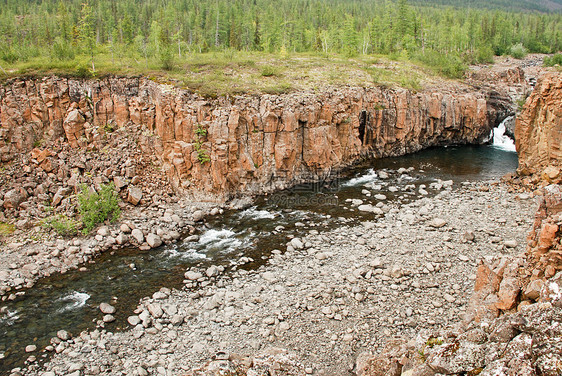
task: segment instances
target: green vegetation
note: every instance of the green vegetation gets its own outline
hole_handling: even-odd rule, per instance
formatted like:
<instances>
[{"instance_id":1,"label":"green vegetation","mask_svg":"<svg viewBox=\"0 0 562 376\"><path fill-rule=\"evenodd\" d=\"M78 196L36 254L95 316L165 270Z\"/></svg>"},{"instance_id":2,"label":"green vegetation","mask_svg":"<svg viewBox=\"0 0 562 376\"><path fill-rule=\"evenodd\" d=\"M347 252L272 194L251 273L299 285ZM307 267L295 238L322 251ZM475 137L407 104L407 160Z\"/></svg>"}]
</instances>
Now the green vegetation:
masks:
<instances>
[{"instance_id":1,"label":"green vegetation","mask_svg":"<svg viewBox=\"0 0 562 376\"><path fill-rule=\"evenodd\" d=\"M203 139L207 136L208 131L199 123L195 131L196 137L193 143L195 150L198 155L198 160L200 164L203 164L211 161L208 151L202 148L203 143Z\"/></svg>"},{"instance_id":2,"label":"green vegetation","mask_svg":"<svg viewBox=\"0 0 562 376\"><path fill-rule=\"evenodd\" d=\"M517 59L521 59L525 57L527 55L527 51L525 47L520 43L517 44L512 46L510 50L510 55L515 58Z\"/></svg>"},{"instance_id":3,"label":"green vegetation","mask_svg":"<svg viewBox=\"0 0 562 376\"><path fill-rule=\"evenodd\" d=\"M544 65L548 67L551 67L556 65L561 66L562 66L562 55L561 53L557 53L559 54L556 54L551 57L546 57L544 60Z\"/></svg>"},{"instance_id":4,"label":"green vegetation","mask_svg":"<svg viewBox=\"0 0 562 376\"><path fill-rule=\"evenodd\" d=\"M291 73L295 67L300 70L302 56L335 65L330 60L337 60L336 67L374 56L397 60L418 62L435 74L456 78L463 75L467 63L489 63L494 55L518 54L525 52L555 53L562 50L562 13L537 13L562 9L559 0L541 6L527 0L470 1L471 8L459 0L412 1L409 5L406 0L218 0L214 1L186 0L153 1L113 0L59 0L25 1L3 0L0 12L0 77L54 73L84 77L112 74L143 74L166 80L175 80L180 84L209 96L234 94L247 91L282 92L292 89L291 83L300 79ZM345 80L346 72L336 71L333 77L327 77L328 82ZM310 65L302 76L316 71ZM485 6L496 10L478 9ZM272 82L266 80L272 77L277 79Z\"/></svg>"},{"instance_id":5,"label":"green vegetation","mask_svg":"<svg viewBox=\"0 0 562 376\"><path fill-rule=\"evenodd\" d=\"M0 221L0 236L6 236L12 234L15 230L15 225L6 223Z\"/></svg>"},{"instance_id":6,"label":"green vegetation","mask_svg":"<svg viewBox=\"0 0 562 376\"><path fill-rule=\"evenodd\" d=\"M271 65L267 65L262 68L261 73L262 76L265 77L279 76L280 74L280 69L276 66Z\"/></svg>"},{"instance_id":7,"label":"green vegetation","mask_svg":"<svg viewBox=\"0 0 562 376\"><path fill-rule=\"evenodd\" d=\"M79 211L84 227L82 231L85 234L89 233L96 225L103 223L106 221L114 222L120 217L119 199L113 183L108 184L102 184L98 192L93 192L85 185L81 186L81 192L77 195Z\"/></svg>"},{"instance_id":8,"label":"green vegetation","mask_svg":"<svg viewBox=\"0 0 562 376\"><path fill-rule=\"evenodd\" d=\"M58 214L47 218L42 221L42 225L47 229L52 229L58 234L62 236L72 236L76 234L78 230L80 223L62 214Z\"/></svg>"}]
</instances>

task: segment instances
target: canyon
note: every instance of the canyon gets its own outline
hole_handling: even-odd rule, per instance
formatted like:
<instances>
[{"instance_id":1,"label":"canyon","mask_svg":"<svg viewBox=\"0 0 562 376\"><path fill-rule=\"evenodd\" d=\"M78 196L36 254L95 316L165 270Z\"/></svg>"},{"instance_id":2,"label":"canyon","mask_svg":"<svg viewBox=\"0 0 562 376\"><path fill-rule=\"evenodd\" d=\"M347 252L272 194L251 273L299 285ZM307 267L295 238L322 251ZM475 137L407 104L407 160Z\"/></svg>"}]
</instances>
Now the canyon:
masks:
<instances>
[{"instance_id":1,"label":"canyon","mask_svg":"<svg viewBox=\"0 0 562 376\"><path fill-rule=\"evenodd\" d=\"M142 126L143 136L139 141L140 147L157 156L162 169L175 190L195 197L224 201L243 194L256 194L281 189L303 180L327 175L366 157L383 157L403 155L429 147L462 144L480 144L488 140L491 129L516 112L509 91L481 83L479 88L458 83L446 83L417 92L399 88L372 87L368 88L354 87L326 88L318 92L293 93L282 95L242 96L230 98L206 99L170 85L159 84L145 78L108 78L96 80L79 80L56 77L48 77L41 79L17 80L6 83L0 90L0 157L6 163L22 153L28 153L36 146L49 143L62 138L73 149L102 150L102 138L111 136L111 132L131 124ZM510 68L505 76L510 83L528 89L521 69ZM41 156L42 162L51 171L64 162L53 156ZM485 79L485 73L474 79Z\"/></svg>"},{"instance_id":2,"label":"canyon","mask_svg":"<svg viewBox=\"0 0 562 376\"><path fill-rule=\"evenodd\" d=\"M165 289L142 301L128 323L135 329L115 334L101 330L51 340L56 355L44 373L28 358L28 374L101 373L118 353L125 359L115 368L135 374L185 372L208 359L217 350L215 360L189 374L209 375L218 370L288 374L326 374L351 371L360 375L432 375L438 372L481 372L487 365L485 348L514 347L507 357L496 358L484 374L498 368L507 375L518 367L539 367L546 375L558 372L551 358L543 357L535 364L526 360L544 355L531 346L523 347L525 362L516 364L509 356L538 331L550 330L552 337L541 337L539 344L558 356L556 324L559 320L560 252L560 145L562 79L557 71L543 72L532 58L529 62L504 62L488 67L473 67L464 82L432 82L419 91L385 87L329 87L316 91L272 95L207 98L144 77L111 77L89 80L54 77L9 80L0 89L0 220L16 226L0 254L0 293L3 301L15 299L44 275L79 267L103 252L131 246L145 250L182 240L179 232L192 234L208 215L220 216L228 208L247 207L250 196L278 191L301 182L327 178L363 160L403 155L431 147L487 143L492 129L517 112L516 102L528 96L513 131L519 156L519 175L505 178L503 183L467 183L456 189L437 181L438 195L402 205L380 205L380 223L368 221L323 234L308 228L307 238L289 240L283 253L275 253L269 264L254 272L238 271L230 276L214 269L195 269L185 272L187 292ZM112 181L123 200L121 224L102 226L96 233L81 239L62 240L40 226L52 211L76 219L75 194L83 183L96 189ZM369 329L371 302L392 302L398 290L406 293L410 304L420 299L428 308L394 318L390 312L377 312L379 325L391 328L382 333ZM334 330L331 347L343 349L337 365L321 366L329 350L310 360L302 356L317 345L314 336L302 333L305 327ZM245 348L263 349L263 341L298 351L274 349L243 357L203 345L212 335L238 352L237 344L252 339ZM430 264L416 264L406 255L411 233L418 233L419 251ZM536 196L540 205L524 254L515 253L525 248L524 236ZM466 315L450 336L438 334L435 330L450 331L446 324L459 322L452 312L458 308ZM257 321L245 317L245 293L259 313ZM157 355L153 341L178 352L175 357ZM413 282L412 275L437 292L434 298L421 294L423 287ZM415 336L412 321L434 328ZM382 337L401 333L411 338L391 339L383 350ZM423 317L434 308L447 322ZM510 219L498 218L490 210L490 202L501 203L497 213ZM447 279L446 291L439 290L434 278ZM350 294L343 310L338 288ZM360 342L376 345L357 355ZM301 279L308 269L317 271L308 282ZM304 297L308 288L314 291L316 301ZM138 352L132 355L125 347L133 342ZM194 347L178 346L178 336ZM391 250L398 241L403 250L395 254ZM351 355L358 356L354 365L345 364ZM455 267L455 272L445 278L444 269ZM475 214L465 200L472 201L479 211ZM450 258L459 257L458 266L446 262ZM371 256L386 259L382 264L371 260ZM536 323L531 327L521 324L522 319ZM471 259L454 252L461 248ZM272 293L260 286L271 284ZM366 324L355 330L355 321ZM467 277L475 269L474 281Z\"/></svg>"}]
</instances>

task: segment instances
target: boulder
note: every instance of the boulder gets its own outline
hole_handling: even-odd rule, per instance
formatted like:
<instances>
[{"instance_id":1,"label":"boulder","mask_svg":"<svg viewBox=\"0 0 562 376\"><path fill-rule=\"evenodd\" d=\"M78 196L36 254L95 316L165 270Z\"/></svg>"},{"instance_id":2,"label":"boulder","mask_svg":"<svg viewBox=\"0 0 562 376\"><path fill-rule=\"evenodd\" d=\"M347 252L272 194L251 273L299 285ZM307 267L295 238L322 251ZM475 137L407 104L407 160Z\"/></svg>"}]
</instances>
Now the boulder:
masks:
<instances>
[{"instance_id":1,"label":"boulder","mask_svg":"<svg viewBox=\"0 0 562 376\"><path fill-rule=\"evenodd\" d=\"M162 246L162 241L160 237L158 235L151 233L147 235L146 240L147 244L152 248L155 248L160 246L161 244Z\"/></svg>"},{"instance_id":2,"label":"boulder","mask_svg":"<svg viewBox=\"0 0 562 376\"><path fill-rule=\"evenodd\" d=\"M85 134L85 127L86 121L84 117L81 112L77 109L72 109L67 115L63 123L63 127L65 132L66 137L71 147L77 148L81 139Z\"/></svg>"},{"instance_id":3,"label":"boulder","mask_svg":"<svg viewBox=\"0 0 562 376\"><path fill-rule=\"evenodd\" d=\"M116 312L116 308L111 305L107 303L103 302L102 302L99 307L100 311L105 314L112 314Z\"/></svg>"},{"instance_id":4,"label":"boulder","mask_svg":"<svg viewBox=\"0 0 562 376\"><path fill-rule=\"evenodd\" d=\"M19 187L8 191L4 196L3 201L3 205L5 209L17 209L21 203L25 201L28 197L27 191L23 187Z\"/></svg>"},{"instance_id":5,"label":"boulder","mask_svg":"<svg viewBox=\"0 0 562 376\"><path fill-rule=\"evenodd\" d=\"M135 206L139 204L143 196L143 193L141 188L137 187L129 187L128 192L127 201Z\"/></svg>"}]
</instances>

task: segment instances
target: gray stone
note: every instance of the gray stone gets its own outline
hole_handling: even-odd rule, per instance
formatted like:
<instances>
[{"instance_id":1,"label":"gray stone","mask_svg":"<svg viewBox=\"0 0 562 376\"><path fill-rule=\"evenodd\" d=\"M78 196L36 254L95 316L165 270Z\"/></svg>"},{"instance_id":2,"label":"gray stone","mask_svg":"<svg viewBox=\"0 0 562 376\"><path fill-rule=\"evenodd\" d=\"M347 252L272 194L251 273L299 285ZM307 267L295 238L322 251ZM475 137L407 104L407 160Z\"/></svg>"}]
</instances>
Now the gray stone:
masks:
<instances>
[{"instance_id":1,"label":"gray stone","mask_svg":"<svg viewBox=\"0 0 562 376\"><path fill-rule=\"evenodd\" d=\"M57 330L57 337L62 340L64 341L68 341L66 340L70 339L70 335L67 331L63 330L59 330L58 332Z\"/></svg>"},{"instance_id":2,"label":"gray stone","mask_svg":"<svg viewBox=\"0 0 562 376\"><path fill-rule=\"evenodd\" d=\"M131 236L140 244L144 242L144 235L142 231L138 229L134 229L131 233Z\"/></svg>"},{"instance_id":3,"label":"gray stone","mask_svg":"<svg viewBox=\"0 0 562 376\"><path fill-rule=\"evenodd\" d=\"M434 218L428 225L434 228L439 228L444 227L447 223L447 221L441 218Z\"/></svg>"},{"instance_id":4,"label":"gray stone","mask_svg":"<svg viewBox=\"0 0 562 376\"><path fill-rule=\"evenodd\" d=\"M518 242L515 240L506 240L504 243L505 247L510 248L516 248L518 246Z\"/></svg>"},{"instance_id":5,"label":"gray stone","mask_svg":"<svg viewBox=\"0 0 562 376\"><path fill-rule=\"evenodd\" d=\"M116 320L114 316L110 314L108 314L103 316L103 322L108 323L110 323Z\"/></svg>"},{"instance_id":6,"label":"gray stone","mask_svg":"<svg viewBox=\"0 0 562 376\"><path fill-rule=\"evenodd\" d=\"M204 219L204 215L203 211L200 210L196 210L192 215L192 219L194 222L198 222Z\"/></svg>"},{"instance_id":7,"label":"gray stone","mask_svg":"<svg viewBox=\"0 0 562 376\"><path fill-rule=\"evenodd\" d=\"M141 323L141 320L138 315L128 316L127 320L130 325L135 326Z\"/></svg>"},{"instance_id":8,"label":"gray stone","mask_svg":"<svg viewBox=\"0 0 562 376\"><path fill-rule=\"evenodd\" d=\"M146 240L147 244L152 248L155 248L160 246L161 244L162 246L162 241L160 237L158 235L150 233L150 234L147 235Z\"/></svg>"},{"instance_id":9,"label":"gray stone","mask_svg":"<svg viewBox=\"0 0 562 376\"><path fill-rule=\"evenodd\" d=\"M203 277L203 275L199 272L192 271L188 271L184 274L185 278L186 278L190 280L197 280Z\"/></svg>"},{"instance_id":10,"label":"gray stone","mask_svg":"<svg viewBox=\"0 0 562 376\"><path fill-rule=\"evenodd\" d=\"M100 311L105 314L112 314L116 312L116 308L111 305L107 303L103 302L102 302L99 307Z\"/></svg>"}]
</instances>

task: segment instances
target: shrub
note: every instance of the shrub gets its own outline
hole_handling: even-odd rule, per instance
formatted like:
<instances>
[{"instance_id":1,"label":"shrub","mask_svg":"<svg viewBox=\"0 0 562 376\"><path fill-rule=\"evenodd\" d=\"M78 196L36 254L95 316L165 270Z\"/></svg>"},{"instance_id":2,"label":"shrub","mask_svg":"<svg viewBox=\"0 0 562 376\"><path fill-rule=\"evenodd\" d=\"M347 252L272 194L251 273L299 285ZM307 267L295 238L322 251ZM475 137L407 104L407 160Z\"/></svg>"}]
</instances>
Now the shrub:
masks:
<instances>
[{"instance_id":1,"label":"shrub","mask_svg":"<svg viewBox=\"0 0 562 376\"><path fill-rule=\"evenodd\" d=\"M460 58L460 57L454 54L445 54L435 51L427 51L426 49L425 53L417 54L414 58L418 61L429 67L437 73L449 78L462 78L464 75L467 68Z\"/></svg>"},{"instance_id":2,"label":"shrub","mask_svg":"<svg viewBox=\"0 0 562 376\"><path fill-rule=\"evenodd\" d=\"M476 62L482 64L490 64L494 62L494 52L492 48L488 45L484 45L484 46L479 47L477 51L476 52Z\"/></svg>"},{"instance_id":3,"label":"shrub","mask_svg":"<svg viewBox=\"0 0 562 376\"><path fill-rule=\"evenodd\" d=\"M113 183L101 185L99 192L91 192L86 185L81 185L81 192L77 195L78 200L79 210L82 220L84 226L83 233L87 234L97 225L107 221L113 222L117 220L120 214L119 199Z\"/></svg>"},{"instance_id":4,"label":"shrub","mask_svg":"<svg viewBox=\"0 0 562 376\"><path fill-rule=\"evenodd\" d=\"M66 42L63 38L56 37L52 46L51 53L52 58L62 61L74 60L75 56L75 48L71 44Z\"/></svg>"},{"instance_id":5,"label":"shrub","mask_svg":"<svg viewBox=\"0 0 562 376\"><path fill-rule=\"evenodd\" d=\"M551 67L557 65L562 66L562 55L561 53L557 53L559 54L556 54L551 57L545 57L544 60L544 65L548 67Z\"/></svg>"},{"instance_id":6,"label":"shrub","mask_svg":"<svg viewBox=\"0 0 562 376\"><path fill-rule=\"evenodd\" d=\"M78 222L64 215L60 214L45 219L42 223L43 227L53 230L62 236L71 236L76 234L78 230L79 224Z\"/></svg>"},{"instance_id":7,"label":"shrub","mask_svg":"<svg viewBox=\"0 0 562 376\"><path fill-rule=\"evenodd\" d=\"M520 43L517 44L510 47L510 54L513 58L520 59L524 58L527 54L527 51L525 47Z\"/></svg>"}]
</instances>

